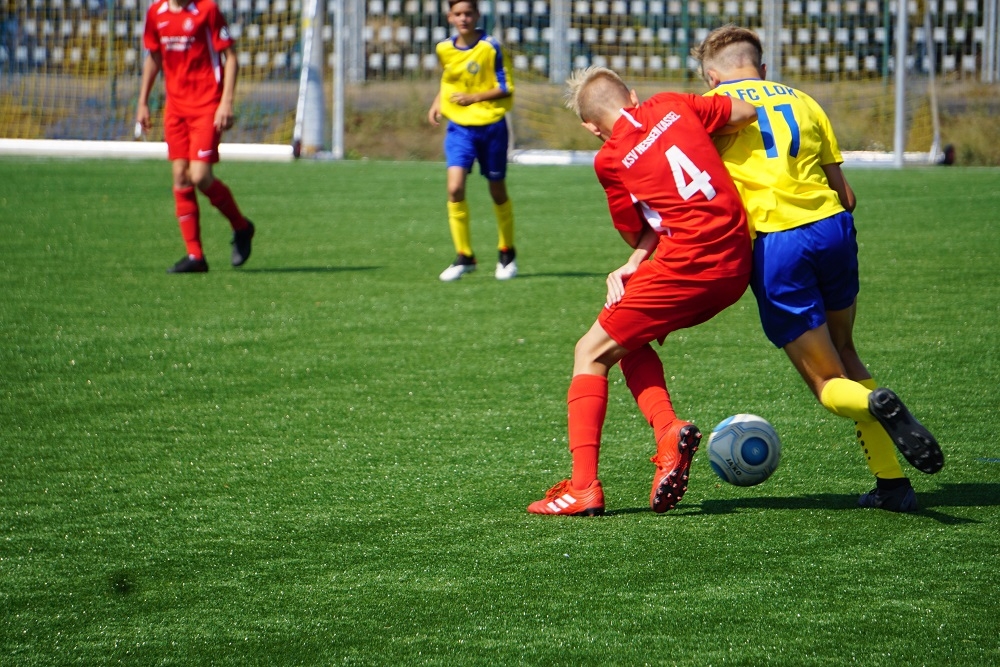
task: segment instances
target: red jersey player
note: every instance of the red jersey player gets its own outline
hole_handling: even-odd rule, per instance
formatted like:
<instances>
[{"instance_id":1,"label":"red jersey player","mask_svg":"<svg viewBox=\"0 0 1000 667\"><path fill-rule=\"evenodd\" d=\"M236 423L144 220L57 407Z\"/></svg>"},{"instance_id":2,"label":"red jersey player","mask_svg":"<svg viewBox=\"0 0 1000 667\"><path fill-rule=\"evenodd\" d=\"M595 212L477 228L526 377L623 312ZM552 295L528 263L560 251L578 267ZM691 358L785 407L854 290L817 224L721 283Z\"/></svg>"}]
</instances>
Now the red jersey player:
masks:
<instances>
[{"instance_id":1,"label":"red jersey player","mask_svg":"<svg viewBox=\"0 0 1000 667\"><path fill-rule=\"evenodd\" d=\"M219 161L218 150L221 134L233 125L233 102L238 66L225 18L213 0L155 0L147 11L144 33L144 45L148 52L144 65L136 117L137 122L144 130L150 127L149 95L158 73L163 70L166 94L164 133L173 172L173 188L178 222L188 253L167 271L171 273L205 272L209 269L201 245L199 211L195 190L195 185L229 221L233 231L231 265L240 266L249 258L254 225L242 215L228 187L213 176L212 165Z\"/></svg>"},{"instance_id":2,"label":"red jersey player","mask_svg":"<svg viewBox=\"0 0 1000 667\"><path fill-rule=\"evenodd\" d=\"M600 437L608 403L608 371L617 362L644 416L654 429L657 449L650 503L656 513L674 508L686 490L691 459L702 437L696 425L677 419L667 391L662 363L649 343L663 340L670 332L705 322L739 299L746 290L751 272L751 238L741 199L709 135L736 132L756 119L755 107L739 100L670 93L660 94L641 104L615 72L599 66L577 71L569 81L568 106L578 113L586 129L605 141L594 162L597 175L606 192L613 224L634 251L626 264L607 276L607 304L592 327L576 344L573 377L568 392L569 448L573 459L572 477L553 486L544 498L529 505L531 514L594 515L604 513L604 494L597 473Z\"/></svg>"}]
</instances>

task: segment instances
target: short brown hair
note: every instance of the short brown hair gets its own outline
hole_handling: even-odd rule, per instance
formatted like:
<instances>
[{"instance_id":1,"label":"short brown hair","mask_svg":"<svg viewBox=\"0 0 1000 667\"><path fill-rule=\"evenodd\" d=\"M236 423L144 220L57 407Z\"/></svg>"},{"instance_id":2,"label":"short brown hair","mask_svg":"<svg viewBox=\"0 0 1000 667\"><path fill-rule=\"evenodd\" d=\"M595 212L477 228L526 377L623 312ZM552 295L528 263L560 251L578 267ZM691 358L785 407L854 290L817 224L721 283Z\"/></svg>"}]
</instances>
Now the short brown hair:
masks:
<instances>
[{"instance_id":1,"label":"short brown hair","mask_svg":"<svg viewBox=\"0 0 1000 667\"><path fill-rule=\"evenodd\" d=\"M463 2L467 3L471 5L474 12L479 13L478 0L448 0L449 10L453 9L455 5Z\"/></svg>"},{"instance_id":2,"label":"short brown hair","mask_svg":"<svg viewBox=\"0 0 1000 667\"><path fill-rule=\"evenodd\" d=\"M702 43L691 49L691 56L699 62L699 74L707 81L705 72L708 68L727 71L739 66L751 65L759 69L762 63L763 49L758 35L752 30L731 24L727 24L711 32Z\"/></svg>"}]
</instances>

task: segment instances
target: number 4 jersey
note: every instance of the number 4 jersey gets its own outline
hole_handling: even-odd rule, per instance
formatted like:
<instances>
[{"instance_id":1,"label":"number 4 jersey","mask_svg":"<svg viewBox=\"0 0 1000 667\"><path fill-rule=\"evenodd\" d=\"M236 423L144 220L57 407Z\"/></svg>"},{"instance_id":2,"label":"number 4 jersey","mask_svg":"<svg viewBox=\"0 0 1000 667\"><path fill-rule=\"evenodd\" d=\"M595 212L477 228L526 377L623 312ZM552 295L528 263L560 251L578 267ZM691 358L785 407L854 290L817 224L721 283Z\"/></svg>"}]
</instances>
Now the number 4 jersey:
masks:
<instances>
[{"instance_id":1,"label":"number 4 jersey","mask_svg":"<svg viewBox=\"0 0 1000 667\"><path fill-rule=\"evenodd\" d=\"M818 103L800 90L765 80L748 79L722 83L709 93L743 100L757 106L758 121L734 135L716 137L716 145L742 196L752 228L759 232L782 231L827 218L844 210L835 191L830 188L822 166L843 162L829 119Z\"/></svg>"},{"instance_id":2,"label":"number 4 jersey","mask_svg":"<svg viewBox=\"0 0 1000 667\"><path fill-rule=\"evenodd\" d=\"M606 192L613 224L620 231L641 232L645 220L660 236L654 259L665 269L678 275L707 278L750 274L750 232L739 194L709 135L728 125L732 104L728 98L663 92L633 108L624 109L595 159L597 175Z\"/></svg>"}]
</instances>

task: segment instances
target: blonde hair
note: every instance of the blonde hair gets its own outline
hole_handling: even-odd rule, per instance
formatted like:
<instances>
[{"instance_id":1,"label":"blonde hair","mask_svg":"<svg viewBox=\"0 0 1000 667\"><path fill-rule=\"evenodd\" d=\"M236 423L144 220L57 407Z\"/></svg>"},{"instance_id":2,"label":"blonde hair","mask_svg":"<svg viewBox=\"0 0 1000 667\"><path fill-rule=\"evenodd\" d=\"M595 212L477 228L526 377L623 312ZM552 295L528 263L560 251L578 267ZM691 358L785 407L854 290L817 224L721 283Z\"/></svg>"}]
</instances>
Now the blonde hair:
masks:
<instances>
[{"instance_id":1,"label":"blonde hair","mask_svg":"<svg viewBox=\"0 0 1000 667\"><path fill-rule=\"evenodd\" d=\"M712 69L722 72L728 72L740 67L752 66L759 70L762 64L762 47L759 37L752 30L731 24L727 24L711 32L702 43L691 49L691 56L699 62L699 73L705 81L709 82L706 71Z\"/></svg>"},{"instance_id":2,"label":"blonde hair","mask_svg":"<svg viewBox=\"0 0 1000 667\"><path fill-rule=\"evenodd\" d=\"M609 68L598 66L592 66L574 71L566 83L566 107L573 111L583 121L595 121L602 112L609 109L616 110L629 103L629 89L619 75Z\"/></svg>"}]
</instances>

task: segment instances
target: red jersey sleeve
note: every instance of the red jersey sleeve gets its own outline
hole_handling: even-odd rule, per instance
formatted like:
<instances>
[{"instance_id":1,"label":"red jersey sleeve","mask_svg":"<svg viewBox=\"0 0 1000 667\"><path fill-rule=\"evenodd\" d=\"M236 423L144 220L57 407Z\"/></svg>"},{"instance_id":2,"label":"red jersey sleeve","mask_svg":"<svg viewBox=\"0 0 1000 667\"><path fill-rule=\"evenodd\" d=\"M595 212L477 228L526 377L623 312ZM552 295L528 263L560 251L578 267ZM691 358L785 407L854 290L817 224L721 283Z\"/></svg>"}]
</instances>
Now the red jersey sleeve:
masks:
<instances>
[{"instance_id":1,"label":"red jersey sleeve","mask_svg":"<svg viewBox=\"0 0 1000 667\"><path fill-rule=\"evenodd\" d=\"M155 14L160 3L153 3L147 13L144 27L143 42L144 48L151 52L160 52L160 38L159 33L156 27Z\"/></svg>"},{"instance_id":2,"label":"red jersey sleeve","mask_svg":"<svg viewBox=\"0 0 1000 667\"><path fill-rule=\"evenodd\" d=\"M727 125L732 113L732 99L723 95L715 95L708 97L693 94L681 93L666 93L676 98L680 98L683 103L691 109L710 135Z\"/></svg>"},{"instance_id":3,"label":"red jersey sleeve","mask_svg":"<svg viewBox=\"0 0 1000 667\"><path fill-rule=\"evenodd\" d=\"M233 40L229 32L227 23L221 11L215 3L212 3L207 22L209 27L213 47L215 51L220 53L233 46Z\"/></svg>"},{"instance_id":4,"label":"red jersey sleeve","mask_svg":"<svg viewBox=\"0 0 1000 667\"><path fill-rule=\"evenodd\" d=\"M645 227L645 221L638 211L635 200L622 181L616 170L613 157L599 152L595 164L595 170L599 180L605 191L613 224L617 230L632 232L639 232Z\"/></svg>"}]
</instances>

